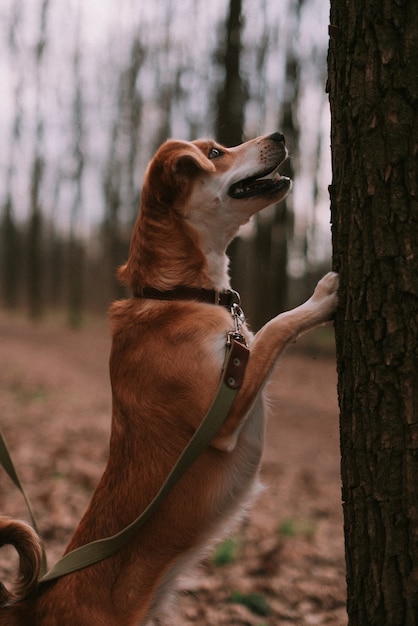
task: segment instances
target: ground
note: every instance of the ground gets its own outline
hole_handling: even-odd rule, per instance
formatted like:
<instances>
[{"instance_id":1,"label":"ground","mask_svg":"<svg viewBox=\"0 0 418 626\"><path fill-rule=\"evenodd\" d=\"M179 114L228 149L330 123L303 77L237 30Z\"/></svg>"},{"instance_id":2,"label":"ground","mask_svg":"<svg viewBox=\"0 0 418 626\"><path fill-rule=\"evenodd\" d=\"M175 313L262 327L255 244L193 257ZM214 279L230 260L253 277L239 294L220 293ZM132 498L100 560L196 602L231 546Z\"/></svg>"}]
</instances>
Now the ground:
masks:
<instances>
[{"instance_id":1,"label":"ground","mask_svg":"<svg viewBox=\"0 0 418 626\"><path fill-rule=\"evenodd\" d=\"M239 531L182 584L183 591L173 611L174 618L170 626L298 626L319 625L346 626L345 595L345 575L340 484L335 359L330 351L297 344L283 358L276 378L277 401L269 420L262 472L265 489L252 508ZM18 318L0 314L0 426L33 506L50 565L59 559L105 466L110 425L110 388L108 378L109 337L105 322L91 322L82 330L72 331L57 323L31 325ZM27 519L22 497L2 469L0 475L0 514ZM6 582L17 560L11 548L2 548L0 578Z\"/></svg>"}]
</instances>

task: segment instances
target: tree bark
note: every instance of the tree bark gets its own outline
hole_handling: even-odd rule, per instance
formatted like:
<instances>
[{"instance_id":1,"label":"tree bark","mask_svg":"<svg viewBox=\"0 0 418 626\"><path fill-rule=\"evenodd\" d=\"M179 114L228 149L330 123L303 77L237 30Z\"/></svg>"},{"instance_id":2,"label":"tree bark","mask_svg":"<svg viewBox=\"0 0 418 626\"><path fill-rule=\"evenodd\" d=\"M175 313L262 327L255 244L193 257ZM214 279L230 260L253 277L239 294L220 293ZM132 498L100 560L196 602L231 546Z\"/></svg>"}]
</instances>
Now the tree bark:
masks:
<instances>
[{"instance_id":1,"label":"tree bark","mask_svg":"<svg viewBox=\"0 0 418 626\"><path fill-rule=\"evenodd\" d=\"M333 179L330 190L334 255L334 266L341 276L340 305L336 321L339 402L341 413L342 478L346 552L349 626L412 626L418 623L418 238L418 5L416 0L377 0L346 2L331 0L329 63L329 88L332 124L331 132Z\"/></svg>"}]
</instances>

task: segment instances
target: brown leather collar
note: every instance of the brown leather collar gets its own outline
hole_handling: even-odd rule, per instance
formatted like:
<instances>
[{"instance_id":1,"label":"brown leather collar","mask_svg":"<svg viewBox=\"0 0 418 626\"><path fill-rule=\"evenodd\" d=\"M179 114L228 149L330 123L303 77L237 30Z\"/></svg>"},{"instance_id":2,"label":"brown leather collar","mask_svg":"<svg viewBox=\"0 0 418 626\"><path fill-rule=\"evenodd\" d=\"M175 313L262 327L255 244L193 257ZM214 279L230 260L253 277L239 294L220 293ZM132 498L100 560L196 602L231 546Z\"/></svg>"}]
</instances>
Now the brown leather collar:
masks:
<instances>
[{"instance_id":1,"label":"brown leather collar","mask_svg":"<svg viewBox=\"0 0 418 626\"><path fill-rule=\"evenodd\" d=\"M134 292L135 297L152 299L173 301L178 300L193 300L201 302L219 305L232 310L233 305L241 303L239 293L231 289L224 291L211 290L184 286L180 286L170 290L164 291L153 288L144 288L139 291Z\"/></svg>"}]
</instances>

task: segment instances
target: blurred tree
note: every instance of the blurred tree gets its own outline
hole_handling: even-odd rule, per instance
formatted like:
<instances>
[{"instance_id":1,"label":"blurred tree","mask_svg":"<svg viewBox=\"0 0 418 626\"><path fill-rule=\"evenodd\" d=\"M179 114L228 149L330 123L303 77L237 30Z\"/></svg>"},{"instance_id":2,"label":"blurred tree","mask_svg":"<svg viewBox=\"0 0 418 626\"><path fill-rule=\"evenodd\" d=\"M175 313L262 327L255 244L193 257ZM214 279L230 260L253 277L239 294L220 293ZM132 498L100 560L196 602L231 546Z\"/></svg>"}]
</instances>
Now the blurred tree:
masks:
<instances>
[{"instance_id":1,"label":"blurred tree","mask_svg":"<svg viewBox=\"0 0 418 626\"><path fill-rule=\"evenodd\" d=\"M413 626L418 624L418 293L418 6L415 0L357 3L331 0L331 16L329 58L329 89L332 119L332 150L333 180L330 188L333 230L334 266L341 276L340 303L336 324L341 422L342 471L348 593L349 626Z\"/></svg>"},{"instance_id":2,"label":"blurred tree","mask_svg":"<svg viewBox=\"0 0 418 626\"><path fill-rule=\"evenodd\" d=\"M82 90L81 66L80 31L80 22L78 26L73 60L74 78L73 127L74 144L73 149L73 170L71 177L74 183L74 193L71 210L68 255L68 322L70 326L77 327L81 325L82 319L84 271L84 252L79 237L79 226L81 215L83 175L85 161L83 143L84 131L84 108Z\"/></svg>"},{"instance_id":3,"label":"blurred tree","mask_svg":"<svg viewBox=\"0 0 418 626\"><path fill-rule=\"evenodd\" d=\"M154 58L154 70L156 74L156 81L159 86L158 91L158 100L160 111L160 121L153 139L153 153L163 143L172 136L172 111L175 104L180 99L179 78L182 69L181 65L172 63L171 59L182 57L175 43L175 35L173 38L172 28L174 20L175 4L170 0L166 0L161 33L157 46L148 51ZM176 66L174 71L168 73L166 69L173 65ZM141 62L145 59L145 54L142 49Z\"/></svg>"},{"instance_id":4,"label":"blurred tree","mask_svg":"<svg viewBox=\"0 0 418 626\"><path fill-rule=\"evenodd\" d=\"M134 219L137 210L138 196L135 181L137 162L137 152L139 145L139 131L142 109L142 100L137 88L138 77L145 55L144 51L138 38L134 38L131 45L129 64L121 70L118 88L116 114L113 124L108 156L103 178L103 186L105 201L105 218L103 226L105 266L111 279L111 286L109 299L120 298L126 292L116 279L116 270L127 257L128 241L123 232L121 211L125 208L125 219L127 214L130 221Z\"/></svg>"},{"instance_id":5,"label":"blurred tree","mask_svg":"<svg viewBox=\"0 0 418 626\"><path fill-rule=\"evenodd\" d=\"M48 224L49 230L48 237L49 245L47 261L49 269L47 288L48 286L48 291L47 295L48 301L53 308L58 309L66 306L67 283L65 271L66 271L66 255L68 244L68 237L59 232L59 221L56 216L60 203L60 197L61 189L64 177L62 165L59 165L57 175L56 173L55 187L52 202L53 208L51 217Z\"/></svg>"},{"instance_id":6,"label":"blurred tree","mask_svg":"<svg viewBox=\"0 0 418 626\"><path fill-rule=\"evenodd\" d=\"M6 179L6 198L3 208L3 214L0 234L1 238L1 260L0 258L2 298L5 306L12 309L17 307L20 288L22 251L20 247L20 235L14 212L13 189L13 182L16 165L16 151L20 141L22 120L21 99L22 83L21 68L16 67L17 45L21 23L21 2L15 2L8 31L8 51L10 55L10 65L13 69L13 74L15 78L14 103L14 115L11 136L8 141L9 151Z\"/></svg>"},{"instance_id":7,"label":"blurred tree","mask_svg":"<svg viewBox=\"0 0 418 626\"><path fill-rule=\"evenodd\" d=\"M42 316L44 306L43 297L43 286L42 279L43 263L42 238L43 224L42 211L39 197L44 168L44 163L42 157L37 153L35 153L32 167L30 200L31 212L28 228L27 241L27 280L29 307L29 314L31 318L36 319Z\"/></svg>"},{"instance_id":8,"label":"blurred tree","mask_svg":"<svg viewBox=\"0 0 418 626\"><path fill-rule=\"evenodd\" d=\"M44 122L41 109L42 92L41 75L42 63L46 45L46 31L49 0L43 0L41 6L41 12L39 36L35 47L36 103L36 123L34 153L31 171L30 190L30 213L27 252L28 250L27 276L29 307L29 313L32 318L39 318L43 311L43 248L42 231L43 223L42 210L40 202L40 192L44 171L44 159L42 154L44 134Z\"/></svg>"},{"instance_id":9,"label":"blurred tree","mask_svg":"<svg viewBox=\"0 0 418 626\"><path fill-rule=\"evenodd\" d=\"M242 47L241 40L241 33L243 25L242 6L242 0L229 0L229 11L225 26L225 38L218 52L218 60L224 69L224 80L218 91L217 102L216 137L219 142L229 147L241 143L243 139L244 117L245 105L247 97L247 90L241 73L240 64L241 51Z\"/></svg>"},{"instance_id":10,"label":"blurred tree","mask_svg":"<svg viewBox=\"0 0 418 626\"><path fill-rule=\"evenodd\" d=\"M3 210L3 217L0 232L1 242L1 258L0 265L2 272L1 282L2 292L2 299L5 306L10 309L16 309L18 302L20 272L20 257L21 253L19 232L14 218L12 200L11 194L9 192Z\"/></svg>"}]
</instances>

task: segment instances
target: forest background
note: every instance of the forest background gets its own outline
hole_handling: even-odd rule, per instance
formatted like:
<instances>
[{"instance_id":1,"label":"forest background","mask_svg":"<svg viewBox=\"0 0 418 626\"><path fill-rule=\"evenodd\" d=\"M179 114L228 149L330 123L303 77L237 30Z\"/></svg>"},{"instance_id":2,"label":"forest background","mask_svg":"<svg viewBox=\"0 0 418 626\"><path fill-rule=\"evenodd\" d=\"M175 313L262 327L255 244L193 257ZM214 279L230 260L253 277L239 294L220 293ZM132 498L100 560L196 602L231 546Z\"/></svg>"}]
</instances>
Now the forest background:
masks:
<instances>
[{"instance_id":1,"label":"forest background","mask_svg":"<svg viewBox=\"0 0 418 626\"><path fill-rule=\"evenodd\" d=\"M129 0L2 0L0 11L0 82L2 94L0 113L0 276L2 306L26 312L32 319L63 310L70 325L79 326L88 313L105 311L110 301L125 294L115 280L116 267L126 259L131 229L137 213L143 175L152 153L168 136L186 140L209 135L230 146L251 137L280 130L285 134L290 154L286 172L294 178L294 189L286 202L265 211L244 228L237 243L231 246L233 287L241 291L249 319L255 329L279 311L294 305L308 295L317 276L329 267L331 255L328 186L331 179L328 99L325 93L329 6L321 0L211 0L162 0L157 3Z\"/></svg>"},{"instance_id":2,"label":"forest background","mask_svg":"<svg viewBox=\"0 0 418 626\"><path fill-rule=\"evenodd\" d=\"M233 287L241 292L245 312L253 328L311 294L316 277L331 266L330 206L328 189L331 179L329 103L326 92L329 3L322 0L65 0L0 0L0 397L1 427L33 506L51 566L60 558L100 478L108 456L111 400L108 378L109 334L103 320L109 302L125 295L115 280L116 267L126 259L132 225L137 213L143 175L151 154L169 136L186 139L209 135L228 145L278 129L285 134L290 155L286 171L295 181L287 201L263 211L242 232L230 249ZM270 419L261 475L267 487L236 537L221 547L222 565L211 559L187 582L176 619L178 624L326 624L347 625L344 550L334 347L332 332L316 341L313 334L290 349L277 382L277 419ZM4 476L0 485L0 511L17 519L27 516L21 495ZM7 585L15 576L17 556L3 547L0 578ZM32 325L26 318L46 321Z\"/></svg>"}]
</instances>

